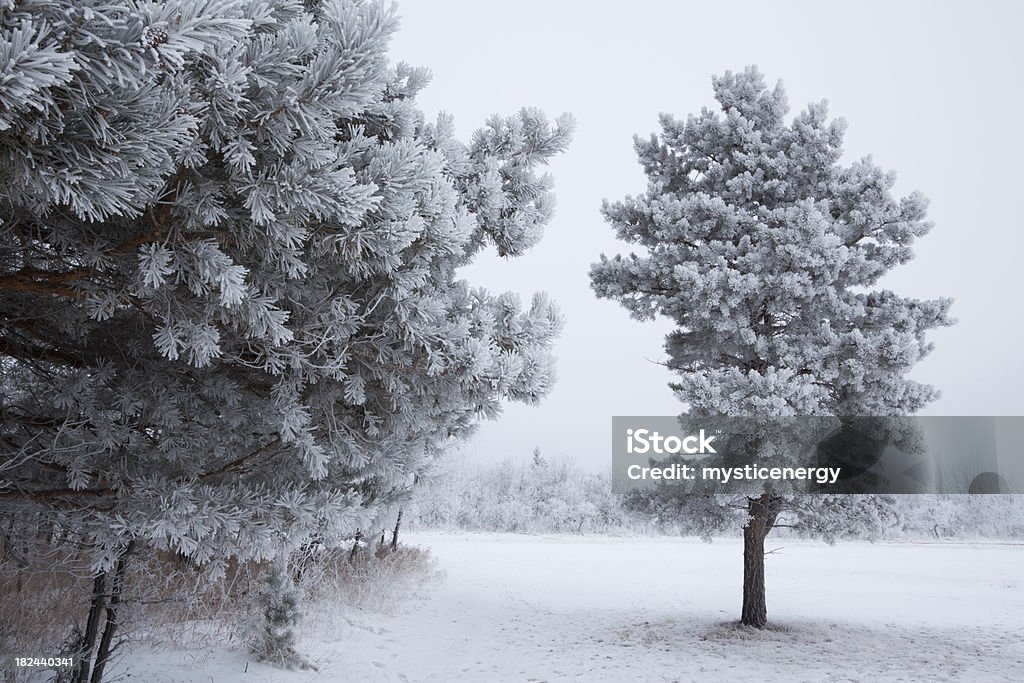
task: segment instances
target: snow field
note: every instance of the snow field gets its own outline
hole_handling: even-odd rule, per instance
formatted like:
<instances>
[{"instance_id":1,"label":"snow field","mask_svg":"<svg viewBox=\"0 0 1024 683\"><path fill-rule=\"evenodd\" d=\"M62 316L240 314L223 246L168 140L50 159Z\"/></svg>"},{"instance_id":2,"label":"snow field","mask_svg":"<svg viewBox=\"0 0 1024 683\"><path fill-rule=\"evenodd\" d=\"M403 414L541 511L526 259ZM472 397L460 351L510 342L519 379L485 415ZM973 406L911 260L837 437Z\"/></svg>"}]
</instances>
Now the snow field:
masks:
<instances>
[{"instance_id":1,"label":"snow field","mask_svg":"<svg viewBox=\"0 0 1024 683\"><path fill-rule=\"evenodd\" d=\"M298 683L309 681L467 681L849 681L1024 681L1024 546L999 544L826 544L768 537L767 569L770 630L758 631L735 627L740 605L741 546L737 538L707 544L693 539L410 533L405 542L430 547L445 577L390 613L310 608L301 645L318 671L282 671L249 661L245 652L214 646L199 652L137 650L126 662L134 680Z\"/></svg>"}]
</instances>

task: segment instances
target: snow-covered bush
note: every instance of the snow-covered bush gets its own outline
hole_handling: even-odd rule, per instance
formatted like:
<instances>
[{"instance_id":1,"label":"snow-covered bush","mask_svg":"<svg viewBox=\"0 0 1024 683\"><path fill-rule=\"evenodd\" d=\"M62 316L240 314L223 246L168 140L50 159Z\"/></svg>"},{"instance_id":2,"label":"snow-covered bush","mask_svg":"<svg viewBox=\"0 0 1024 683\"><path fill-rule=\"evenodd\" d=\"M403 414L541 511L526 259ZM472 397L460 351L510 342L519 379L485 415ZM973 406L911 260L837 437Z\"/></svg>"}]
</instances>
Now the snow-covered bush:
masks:
<instances>
[{"instance_id":1,"label":"snow-covered bush","mask_svg":"<svg viewBox=\"0 0 1024 683\"><path fill-rule=\"evenodd\" d=\"M746 500L737 495L730 506L727 496L676 495L670 486L621 495L613 493L609 476L587 472L569 461L539 462L535 457L533 462L508 462L472 465L462 460L449 461L447 470L419 490L411 502L409 521L413 528L532 533L616 533L695 536L707 539L735 534L747 521ZM854 540L1009 539L1024 538L1024 496L990 495L964 495L950 496L850 494L834 495L810 494L794 497L781 513L774 532L781 536L822 539L829 541Z\"/></svg>"},{"instance_id":2,"label":"snow-covered bush","mask_svg":"<svg viewBox=\"0 0 1024 683\"><path fill-rule=\"evenodd\" d=\"M606 475L585 472L564 459L549 461L535 457L530 463L505 462L474 466L464 463L449 463L449 468L415 494L411 507L411 525L420 528L453 528L469 530L535 533L598 533L634 531L638 523L645 528L651 525L647 520L635 520L622 505L620 496L611 492L610 478Z\"/></svg>"},{"instance_id":3,"label":"snow-covered bush","mask_svg":"<svg viewBox=\"0 0 1024 683\"><path fill-rule=\"evenodd\" d=\"M891 531L891 536L909 539L1009 539L1024 540L1024 495L923 495L919 496L897 496L898 525Z\"/></svg>"}]
</instances>

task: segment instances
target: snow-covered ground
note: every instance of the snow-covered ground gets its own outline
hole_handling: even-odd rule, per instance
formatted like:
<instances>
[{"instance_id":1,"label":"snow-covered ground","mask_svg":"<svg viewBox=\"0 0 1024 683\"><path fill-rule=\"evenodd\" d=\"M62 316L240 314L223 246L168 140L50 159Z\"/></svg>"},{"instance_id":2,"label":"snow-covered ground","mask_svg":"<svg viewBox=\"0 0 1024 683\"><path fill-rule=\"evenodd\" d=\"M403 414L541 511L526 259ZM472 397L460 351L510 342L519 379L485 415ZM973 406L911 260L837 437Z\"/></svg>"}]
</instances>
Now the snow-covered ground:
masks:
<instances>
[{"instance_id":1,"label":"snow-covered ground","mask_svg":"<svg viewBox=\"0 0 1024 683\"><path fill-rule=\"evenodd\" d=\"M285 672L249 661L244 652L216 646L200 651L135 651L118 669L131 671L131 681L269 682L478 681L917 681L923 680L1024 681L1024 546L993 544L825 544L769 538L767 569L769 617L776 627L763 633L734 627L740 608L741 548L738 540L701 541L670 538L551 537L466 534L416 534L405 541L430 547L446 576L422 596L406 602L396 613L315 614L306 623L303 647L319 671Z\"/></svg>"}]
</instances>

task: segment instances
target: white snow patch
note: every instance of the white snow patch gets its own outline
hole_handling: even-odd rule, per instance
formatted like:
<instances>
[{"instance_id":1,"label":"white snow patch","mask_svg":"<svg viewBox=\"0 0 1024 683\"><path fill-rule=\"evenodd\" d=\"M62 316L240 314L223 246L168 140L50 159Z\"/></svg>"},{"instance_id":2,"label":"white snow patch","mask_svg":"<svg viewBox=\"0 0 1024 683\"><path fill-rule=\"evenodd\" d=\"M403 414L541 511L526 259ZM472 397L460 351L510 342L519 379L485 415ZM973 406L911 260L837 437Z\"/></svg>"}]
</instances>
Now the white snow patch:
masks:
<instances>
[{"instance_id":1,"label":"white snow patch","mask_svg":"<svg viewBox=\"0 0 1024 683\"><path fill-rule=\"evenodd\" d=\"M336 681L584 681L773 681L1024 680L1024 546L1004 544L826 544L780 539L768 545L779 550L767 557L768 608L773 627L764 631L738 628L742 548L737 538L710 543L678 538L623 538L417 533L406 542L429 547L448 576L425 597L414 598L393 614L358 611L307 620L302 646L318 671L283 671L250 661L245 653L219 646L191 652L135 650L113 673L131 673L131 680L159 682L288 683Z\"/></svg>"}]
</instances>

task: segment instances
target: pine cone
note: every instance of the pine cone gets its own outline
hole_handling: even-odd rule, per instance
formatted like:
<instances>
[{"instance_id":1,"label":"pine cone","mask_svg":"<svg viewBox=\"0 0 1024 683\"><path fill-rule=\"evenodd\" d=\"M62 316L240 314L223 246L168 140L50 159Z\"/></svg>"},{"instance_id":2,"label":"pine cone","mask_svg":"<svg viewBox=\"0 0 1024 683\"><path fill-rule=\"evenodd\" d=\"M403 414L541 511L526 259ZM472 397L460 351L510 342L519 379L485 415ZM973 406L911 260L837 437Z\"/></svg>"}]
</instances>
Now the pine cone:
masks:
<instances>
[{"instance_id":1,"label":"pine cone","mask_svg":"<svg viewBox=\"0 0 1024 683\"><path fill-rule=\"evenodd\" d=\"M168 39L168 34L166 30L162 28L146 27L143 32L142 37L142 43L145 47L150 48L154 47L160 44L166 43Z\"/></svg>"}]
</instances>

